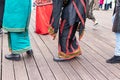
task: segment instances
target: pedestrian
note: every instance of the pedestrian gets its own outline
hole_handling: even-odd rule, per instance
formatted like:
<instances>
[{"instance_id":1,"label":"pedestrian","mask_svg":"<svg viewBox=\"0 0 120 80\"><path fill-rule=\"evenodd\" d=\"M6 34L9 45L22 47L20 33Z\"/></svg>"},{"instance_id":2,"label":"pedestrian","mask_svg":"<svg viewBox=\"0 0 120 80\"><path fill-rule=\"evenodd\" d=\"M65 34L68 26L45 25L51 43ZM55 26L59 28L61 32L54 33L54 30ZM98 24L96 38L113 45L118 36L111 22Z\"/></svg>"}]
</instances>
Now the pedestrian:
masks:
<instances>
[{"instance_id":1,"label":"pedestrian","mask_svg":"<svg viewBox=\"0 0 120 80\"><path fill-rule=\"evenodd\" d=\"M111 4L112 0L104 0L104 5L105 3L104 8L104 10L109 10L110 7L111 9Z\"/></svg>"},{"instance_id":2,"label":"pedestrian","mask_svg":"<svg viewBox=\"0 0 120 80\"><path fill-rule=\"evenodd\" d=\"M94 26L96 26L98 23L93 13L93 9L94 1L96 0L88 0L87 5L87 18L93 21L94 22Z\"/></svg>"},{"instance_id":3,"label":"pedestrian","mask_svg":"<svg viewBox=\"0 0 120 80\"><path fill-rule=\"evenodd\" d=\"M58 51L58 56L53 58L55 62L56 61L64 61L72 59L76 57L77 56L81 55L81 53L82 53L79 45L75 36L75 34L77 30L78 25L81 23L79 34L79 40L80 40L83 34L85 25L86 15L86 1L84 0L53 0L53 10L51 19L50 23L51 21L51 27L49 27L49 32L53 37L54 40L58 31L58 27L59 29L59 34ZM61 19L61 23L59 25L59 23Z\"/></svg>"},{"instance_id":4,"label":"pedestrian","mask_svg":"<svg viewBox=\"0 0 120 80\"><path fill-rule=\"evenodd\" d=\"M52 0L36 0L36 23L35 32L38 34L42 34L43 35L48 34L48 27L50 26L49 21L50 23L50 19L52 12Z\"/></svg>"},{"instance_id":5,"label":"pedestrian","mask_svg":"<svg viewBox=\"0 0 120 80\"><path fill-rule=\"evenodd\" d=\"M112 31L115 32L116 38L116 44L115 49L114 56L106 61L108 63L120 63L120 0L116 0L116 3L115 8L113 14L114 18Z\"/></svg>"},{"instance_id":6,"label":"pedestrian","mask_svg":"<svg viewBox=\"0 0 120 80\"><path fill-rule=\"evenodd\" d=\"M32 55L33 53L31 48L28 29L30 17L31 11L31 0L23 0L25 1L20 0L14 1L16 0L6 0L5 3L4 15L3 20L3 28L8 31L8 40L9 48L11 52L11 54L9 54L5 55L5 58L11 60L20 60L21 58L20 54L25 52L29 55Z\"/></svg>"},{"instance_id":7,"label":"pedestrian","mask_svg":"<svg viewBox=\"0 0 120 80\"><path fill-rule=\"evenodd\" d=\"M99 0L99 8L102 10L104 0Z\"/></svg>"}]
</instances>

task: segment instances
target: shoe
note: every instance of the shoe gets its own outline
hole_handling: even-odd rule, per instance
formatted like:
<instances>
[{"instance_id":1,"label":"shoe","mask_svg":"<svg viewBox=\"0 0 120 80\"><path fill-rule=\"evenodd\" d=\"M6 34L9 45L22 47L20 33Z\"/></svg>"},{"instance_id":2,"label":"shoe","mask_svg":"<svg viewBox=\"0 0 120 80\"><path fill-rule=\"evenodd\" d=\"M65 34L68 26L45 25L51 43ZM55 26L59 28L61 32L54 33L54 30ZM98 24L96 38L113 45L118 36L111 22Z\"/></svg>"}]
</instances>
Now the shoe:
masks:
<instances>
[{"instance_id":1,"label":"shoe","mask_svg":"<svg viewBox=\"0 0 120 80\"><path fill-rule=\"evenodd\" d=\"M66 58L54 57L53 60L57 62L59 62L68 61L73 59L77 57L69 58L64 59Z\"/></svg>"},{"instance_id":2,"label":"shoe","mask_svg":"<svg viewBox=\"0 0 120 80\"><path fill-rule=\"evenodd\" d=\"M32 49L25 52L27 53L27 54L31 56L32 54L33 56L33 50Z\"/></svg>"},{"instance_id":3,"label":"shoe","mask_svg":"<svg viewBox=\"0 0 120 80\"><path fill-rule=\"evenodd\" d=\"M98 23L95 19L94 26L98 25Z\"/></svg>"},{"instance_id":4,"label":"shoe","mask_svg":"<svg viewBox=\"0 0 120 80\"><path fill-rule=\"evenodd\" d=\"M114 56L110 59L106 60L107 63L120 63L120 56Z\"/></svg>"},{"instance_id":5,"label":"shoe","mask_svg":"<svg viewBox=\"0 0 120 80\"><path fill-rule=\"evenodd\" d=\"M98 23L95 23L94 26L98 25Z\"/></svg>"},{"instance_id":6,"label":"shoe","mask_svg":"<svg viewBox=\"0 0 120 80\"><path fill-rule=\"evenodd\" d=\"M69 59L66 59L58 57L54 57L53 60L57 62L60 62L68 60Z\"/></svg>"},{"instance_id":7,"label":"shoe","mask_svg":"<svg viewBox=\"0 0 120 80\"><path fill-rule=\"evenodd\" d=\"M21 58L20 54L8 54L4 56L6 57L5 58L9 60L13 60L17 61L21 60Z\"/></svg>"}]
</instances>

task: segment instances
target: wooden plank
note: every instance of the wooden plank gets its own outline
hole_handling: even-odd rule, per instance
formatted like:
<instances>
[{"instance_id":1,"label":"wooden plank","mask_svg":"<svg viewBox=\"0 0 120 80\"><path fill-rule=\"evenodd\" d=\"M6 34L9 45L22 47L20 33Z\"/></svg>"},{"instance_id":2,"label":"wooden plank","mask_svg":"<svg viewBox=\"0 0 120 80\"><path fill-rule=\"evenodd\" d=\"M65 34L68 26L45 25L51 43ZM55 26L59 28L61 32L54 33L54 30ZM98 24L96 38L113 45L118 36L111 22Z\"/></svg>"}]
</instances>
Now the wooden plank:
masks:
<instances>
[{"instance_id":1,"label":"wooden plank","mask_svg":"<svg viewBox=\"0 0 120 80\"><path fill-rule=\"evenodd\" d=\"M105 76L102 74L100 73L102 72L100 72L96 69L94 65L91 64L91 62L82 56L79 56L81 57L77 59L81 65L85 66L84 67L89 73L90 74L96 79L101 80L101 79L106 80L107 80ZM82 59L82 60L81 61L81 59Z\"/></svg>"},{"instance_id":2,"label":"wooden plank","mask_svg":"<svg viewBox=\"0 0 120 80\"><path fill-rule=\"evenodd\" d=\"M98 34L89 34L89 33L92 33L87 31L84 38L83 38L83 42L86 42L86 44L90 45L91 47L93 47L94 50L96 49L96 51L100 52L100 55L104 55L104 57L109 58L107 57L107 54L108 56L111 56L114 51L113 46L108 45L111 43L108 40L109 44L103 41L101 41L101 39L100 39L97 36L99 36L100 37ZM113 39L110 40L114 41ZM101 38L106 39L102 37ZM103 53L103 50L105 53ZM89 35L87 35L88 33ZM111 37L111 36L108 36ZM104 48L104 47L106 47ZM94 37L95 37L95 38ZM107 37L106 37L107 38ZM88 39L89 39L89 40ZM86 42L87 41L87 42Z\"/></svg>"},{"instance_id":3,"label":"wooden plank","mask_svg":"<svg viewBox=\"0 0 120 80\"><path fill-rule=\"evenodd\" d=\"M3 39L3 52L2 59L3 57L2 62L2 80L15 80L15 78L14 73L15 75L13 67L13 61L12 61L5 59L5 57L4 56L9 53L11 53L7 50L9 50L8 47L8 43L7 39L8 41L7 36L8 35L4 34Z\"/></svg>"},{"instance_id":4,"label":"wooden plank","mask_svg":"<svg viewBox=\"0 0 120 80\"><path fill-rule=\"evenodd\" d=\"M115 71L118 70L118 69L111 65L112 66L107 66L110 65L106 63L104 58L97 54L96 53L98 52L93 51L90 47L89 50L87 46L85 46L85 44L81 44L84 45L84 50L84 54L83 54L86 59L91 62L92 65L95 66L96 69L100 72L106 77L110 80L113 79L117 79L117 77L113 74L114 73L109 70L111 67L113 71L114 69Z\"/></svg>"},{"instance_id":5,"label":"wooden plank","mask_svg":"<svg viewBox=\"0 0 120 80\"><path fill-rule=\"evenodd\" d=\"M81 64L76 60L72 60L70 63L70 64L76 72L78 74L79 74L80 77L84 80L95 80L95 78L86 70L82 64ZM83 60L82 58L81 60Z\"/></svg>"},{"instance_id":6,"label":"wooden plank","mask_svg":"<svg viewBox=\"0 0 120 80\"><path fill-rule=\"evenodd\" d=\"M15 80L28 80L28 78L25 66L23 59L22 57L21 61L14 61L14 66L15 76Z\"/></svg>"},{"instance_id":7,"label":"wooden plank","mask_svg":"<svg viewBox=\"0 0 120 80\"><path fill-rule=\"evenodd\" d=\"M88 25L86 26L88 32L94 35L94 37L96 37L105 42L111 46L113 46L115 44L115 40L112 40L115 39L114 33L112 32L112 22L111 22L111 15L109 14L106 15L105 11L104 14L102 13L102 15L98 15L101 14L101 12L99 13L98 14L96 13L96 15L99 21L98 22L100 21L98 29L95 31L95 30L91 30L91 27L90 27L91 25L89 20L88 20L86 25ZM102 19L106 19L104 21ZM109 29L107 27L109 27ZM112 13L112 12L111 12ZM105 14L105 15L104 14ZM104 15L104 16L103 16ZM107 19L107 20L106 20ZM107 24L106 23L107 23ZM97 35L96 35L97 34Z\"/></svg>"},{"instance_id":8,"label":"wooden plank","mask_svg":"<svg viewBox=\"0 0 120 80\"><path fill-rule=\"evenodd\" d=\"M37 67L38 65L39 71L41 74L43 80L55 80L55 78L53 74L53 73L49 67L48 62L47 64L46 60L42 54L41 49L40 51L39 47L36 42L32 39L31 42L33 47L34 46L33 48L34 52L34 58L36 62ZM33 38L32 35L31 37ZM39 41L38 39L37 41Z\"/></svg>"},{"instance_id":9,"label":"wooden plank","mask_svg":"<svg viewBox=\"0 0 120 80\"><path fill-rule=\"evenodd\" d=\"M88 25L92 25L89 23L89 20L87 25L87 30L90 34L94 35L94 37L102 41L103 43L104 41L107 45L111 45L109 46L114 47L115 45L115 36L113 32L112 31L112 24L110 23L111 21L111 16L108 14L107 16L110 18L106 18L105 14L104 17L104 19L108 19L104 21L102 21L103 22L98 25L100 25L98 29L99 30L93 31L95 30L89 30L92 28L88 26ZM112 54L109 56L113 56L114 52L114 49L111 49L109 54ZM115 66L119 69L120 69L119 64L112 64ZM100 20L101 21L100 15L99 14L97 15ZM104 25L107 21L108 24ZM108 27L109 25L109 29L105 27ZM108 49L105 51L110 51ZM103 13L102 12L102 14L103 14ZM102 15L101 14L101 16L102 16ZM108 47L107 46L107 48L108 48ZM111 52L111 50L112 50L112 51Z\"/></svg>"},{"instance_id":10,"label":"wooden plank","mask_svg":"<svg viewBox=\"0 0 120 80\"><path fill-rule=\"evenodd\" d=\"M108 46L109 44L112 48L114 46L115 42L115 36L113 32L104 34L105 32L109 32L103 29L101 31L97 30L96 31L92 30L87 26L87 30L86 33L88 33L95 37L96 38L102 41L103 42L107 43ZM109 34L109 38L108 36ZM110 31L110 30L109 29L109 31Z\"/></svg>"},{"instance_id":11,"label":"wooden plank","mask_svg":"<svg viewBox=\"0 0 120 80\"><path fill-rule=\"evenodd\" d=\"M87 44L90 48L88 52L85 53L89 53L91 49L96 50L94 51L99 52L99 56L100 55L102 54L103 56L108 57L106 53L105 55L103 52L103 49L106 51L110 51L112 48L109 46L106 47L107 49L104 48L107 44L106 45L103 41L103 43L98 43L101 42L99 39L96 38L101 37L97 34L100 34L101 35L102 34L103 36L102 31L101 34L99 32L101 31L97 31L96 32L92 31L94 30L90 31L90 27L87 27L87 29L85 35L85 36L82 41L85 43L83 46L83 47L87 45L85 44ZM90 59L88 55L89 55L93 54L91 53L87 55L87 58L85 58L89 60L88 61L92 58L92 60L93 58L92 62L97 60L94 60L94 58L90 57ZM102 69L100 69L101 71L103 69L103 71L104 71L104 67L102 66L97 62L94 64L98 65L99 64L101 67L100 68L102 68ZM107 75L107 73L111 72L110 71L104 74ZM110 76L114 78L116 76ZM95 32L92 34L91 34L93 32L91 31ZM99 68L99 66L98 66L98 70ZM107 76L108 78L110 77L108 76ZM92 64L94 65L93 62ZM105 72L107 71L106 69ZM110 73L109 75L111 75ZM89 22L89 24L90 24L90 23ZM103 30L103 29L102 28L102 30ZM97 37L97 36L98 36L99 37ZM100 41L98 41L98 40L99 40ZM98 46L99 46L99 47L98 48ZM86 47L85 48L86 50ZM104 61L105 61L105 60L104 59ZM96 67L97 67L97 66L96 65ZM109 67L109 69L110 69L110 68ZM113 67L113 69L114 69L114 68ZM116 70L116 69L115 68L115 70ZM111 77L111 79L112 79L112 78ZM90 32L91 32L91 33L90 33ZM97 55L98 55L98 54L97 54Z\"/></svg>"},{"instance_id":12,"label":"wooden plank","mask_svg":"<svg viewBox=\"0 0 120 80\"><path fill-rule=\"evenodd\" d=\"M114 53L113 49L114 50L111 46L108 45L104 42L99 39L95 38L96 39L93 39L91 34L88 35L85 37L91 37L91 41L89 42L90 41L86 42L87 41L83 42L87 44L89 43L93 43L94 41L94 44L98 44L95 46L97 47L92 49L96 50L94 49L98 48L96 51L98 54L96 56L99 54L100 55L105 58L104 61L105 62L105 59L108 59L108 57L104 55L108 55L113 56L112 52L113 53ZM112 66L111 67L107 65L105 65L107 69L108 69L118 77L119 77L120 74L117 73L120 73L119 70ZM94 46L88 45L92 47L91 48ZM103 52L99 52L100 50ZM101 60L99 61L103 61L103 60ZM104 62L100 62L102 63ZM111 69L112 67L112 71ZM109 35L109 37L110 37L110 36ZM99 48L99 51L98 50ZM114 70L113 71L113 69L114 69Z\"/></svg>"},{"instance_id":13,"label":"wooden plank","mask_svg":"<svg viewBox=\"0 0 120 80\"><path fill-rule=\"evenodd\" d=\"M103 23L101 24L105 26L103 27L104 26L99 26L101 27L97 30L95 31L92 30L91 32L91 27L87 26L87 29L86 34L90 34L86 36L87 37L85 42L84 40L84 43L88 44L91 48L92 50L92 48L97 52L99 53L97 54L100 54L95 56L97 56L101 55L102 57L106 58L104 59L99 59L101 63L106 63L105 62L105 59L106 59L109 57L104 55L106 55L106 54L110 56L113 56L114 51L112 50L114 50L113 47L113 42L115 42L113 37L113 33L112 33L111 29L107 29L106 26L109 26L107 24L105 25L103 24L106 24L104 22L110 22L110 19L107 20L105 20L106 21L102 22ZM119 76L120 75L116 73L120 73L118 72L120 71L113 66L110 66L103 64L109 71L110 69L110 72L114 73L118 78ZM99 49L94 48L96 47L93 48L90 43L98 44L93 46L95 46ZM86 42L88 37L88 39L92 39L90 40L87 42ZM104 15L104 19L106 19L108 18L105 18L106 16L105 17ZM90 23L86 24L89 25L90 25ZM99 52L100 50L103 52ZM90 52L89 50L88 52ZM104 62L102 61L104 60ZM111 69L112 67L112 71Z\"/></svg>"},{"instance_id":14,"label":"wooden plank","mask_svg":"<svg viewBox=\"0 0 120 80\"><path fill-rule=\"evenodd\" d=\"M82 77L77 73L76 72L73 68L69 63L69 61L67 62L68 61L64 62L59 63L59 64L63 70L70 80L82 80Z\"/></svg>"},{"instance_id":15,"label":"wooden plank","mask_svg":"<svg viewBox=\"0 0 120 80\"><path fill-rule=\"evenodd\" d=\"M110 11L94 11L94 14L98 22L98 23L102 25L101 27L108 28L106 29L111 29L112 27L112 17L113 11L112 10Z\"/></svg>"},{"instance_id":16,"label":"wooden plank","mask_svg":"<svg viewBox=\"0 0 120 80\"><path fill-rule=\"evenodd\" d=\"M102 80L107 80L105 76L102 74L100 73L102 72L100 72L96 69L94 65L92 65L90 61L85 58L84 56L85 55L81 56L78 58L77 59L79 63L83 66L85 66L83 67L87 70L85 71L89 71L88 72L91 76L95 78L95 80L98 79L99 80L104 79Z\"/></svg>"},{"instance_id":17,"label":"wooden plank","mask_svg":"<svg viewBox=\"0 0 120 80\"><path fill-rule=\"evenodd\" d=\"M101 53L98 55L102 55L100 56L104 55L104 57L108 58L109 56L110 55L103 52L104 48L103 50L99 49L100 48L96 46L102 45L101 46L105 44L97 44L99 43L94 40L98 40L97 39L91 36L90 37L90 33L89 35L85 34L83 39L82 40L82 41L92 48L94 50L96 50L94 51Z\"/></svg>"},{"instance_id":18,"label":"wooden plank","mask_svg":"<svg viewBox=\"0 0 120 80\"><path fill-rule=\"evenodd\" d=\"M86 57L86 59L88 59L96 67L96 69L98 69L100 72L103 73L108 79L115 79L115 80L118 79L120 74L119 73L120 73L120 70L118 69L116 67L111 64L109 64L105 62L105 59L102 56L98 55L98 52L95 51L94 50L92 50L92 48L85 45L85 43L81 43L81 46L84 46L83 48L84 48L84 52L85 54L84 55ZM99 64L97 62L99 62ZM100 64L101 64L101 65ZM112 70L111 70L112 69Z\"/></svg>"},{"instance_id":19,"label":"wooden plank","mask_svg":"<svg viewBox=\"0 0 120 80\"><path fill-rule=\"evenodd\" d=\"M27 71L29 80L42 80L42 79L39 72L34 60L32 56L29 56L25 54L23 54L24 59Z\"/></svg>"}]
</instances>

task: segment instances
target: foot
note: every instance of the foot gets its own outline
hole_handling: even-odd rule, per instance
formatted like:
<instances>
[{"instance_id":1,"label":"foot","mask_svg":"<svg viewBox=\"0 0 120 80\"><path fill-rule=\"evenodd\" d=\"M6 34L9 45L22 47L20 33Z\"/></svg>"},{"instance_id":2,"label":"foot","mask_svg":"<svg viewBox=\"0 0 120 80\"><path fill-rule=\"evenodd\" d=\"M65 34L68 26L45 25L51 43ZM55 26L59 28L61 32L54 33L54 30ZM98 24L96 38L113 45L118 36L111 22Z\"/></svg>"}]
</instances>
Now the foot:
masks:
<instances>
[{"instance_id":1,"label":"foot","mask_svg":"<svg viewBox=\"0 0 120 80\"><path fill-rule=\"evenodd\" d=\"M33 55L33 50L32 49L25 52L28 54L29 55Z\"/></svg>"},{"instance_id":2,"label":"foot","mask_svg":"<svg viewBox=\"0 0 120 80\"><path fill-rule=\"evenodd\" d=\"M21 58L20 54L9 54L5 55L5 58L9 60L12 60L19 61Z\"/></svg>"},{"instance_id":3,"label":"foot","mask_svg":"<svg viewBox=\"0 0 120 80\"><path fill-rule=\"evenodd\" d=\"M107 63L120 63L120 56L114 56L110 59L106 60Z\"/></svg>"}]
</instances>

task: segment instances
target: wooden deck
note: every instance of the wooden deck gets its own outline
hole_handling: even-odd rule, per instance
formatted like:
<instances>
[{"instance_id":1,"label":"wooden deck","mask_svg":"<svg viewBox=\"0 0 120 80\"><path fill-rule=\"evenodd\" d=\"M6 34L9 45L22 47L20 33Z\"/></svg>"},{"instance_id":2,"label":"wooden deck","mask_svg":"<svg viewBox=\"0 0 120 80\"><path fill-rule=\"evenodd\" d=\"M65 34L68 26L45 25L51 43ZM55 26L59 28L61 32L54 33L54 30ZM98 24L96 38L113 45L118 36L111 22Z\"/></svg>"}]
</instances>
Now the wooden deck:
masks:
<instances>
[{"instance_id":1,"label":"wooden deck","mask_svg":"<svg viewBox=\"0 0 120 80\"><path fill-rule=\"evenodd\" d=\"M120 64L110 64L106 63L106 60L112 57L114 53L115 41L115 36L113 32L111 31L112 25L111 17L112 13L112 11L96 11L94 12L97 19L99 23L98 27L97 25L97 30L93 30L93 22L87 19L86 25L85 34L83 38L79 43L81 46L81 47L83 54L77 58L69 61L61 62L54 62L53 60L53 56L57 56L57 41L58 37L56 40L52 40L51 36L47 35L39 35L35 33L34 34L35 26L35 11L33 11L30 26L30 31L31 43L34 54L32 57L27 56L26 53L24 53L20 56L22 56L22 60L20 61L10 61L5 59L4 56L5 54L9 53L8 45L7 40L7 36L5 33L4 35L0 37L0 54L1 58L0 59L0 80L120 80Z\"/></svg>"}]
</instances>

